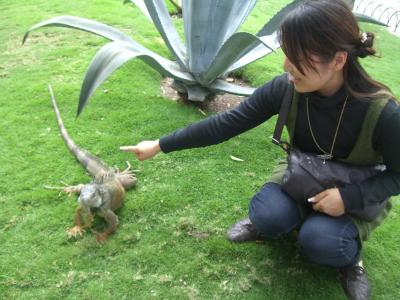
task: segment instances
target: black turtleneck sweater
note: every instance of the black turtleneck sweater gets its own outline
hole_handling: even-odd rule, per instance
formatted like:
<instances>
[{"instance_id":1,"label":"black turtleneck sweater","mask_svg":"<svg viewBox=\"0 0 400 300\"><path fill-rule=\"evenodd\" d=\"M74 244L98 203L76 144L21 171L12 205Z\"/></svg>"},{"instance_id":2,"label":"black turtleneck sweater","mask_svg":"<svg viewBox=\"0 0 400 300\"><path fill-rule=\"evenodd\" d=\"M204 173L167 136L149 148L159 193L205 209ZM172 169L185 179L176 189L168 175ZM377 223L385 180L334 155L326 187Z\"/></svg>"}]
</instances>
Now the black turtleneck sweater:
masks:
<instances>
[{"instance_id":1,"label":"black turtleneck sweater","mask_svg":"<svg viewBox=\"0 0 400 300\"><path fill-rule=\"evenodd\" d=\"M223 142L264 122L274 115L278 114L282 99L288 83L286 73L274 79L258 89L247 99L234 109L215 115L161 138L160 143L161 150L166 153L178 150L207 146ZM382 155L387 170L358 184L350 184L339 188L346 209L361 209L370 205L378 203L390 196L400 194L400 107L394 100L390 100L383 110L379 118L373 134L373 148ZM333 138L346 95L345 89L341 88L337 93L328 97L321 96L316 93L301 94L299 102L293 143L302 151L320 154L321 152L315 144L311 136L306 115L305 97L309 98L309 113L311 125L317 142L326 152L330 152ZM369 106L369 102L350 98L349 96L344 112L333 152L334 158L346 158L351 152L360 132L363 121Z\"/></svg>"}]
</instances>

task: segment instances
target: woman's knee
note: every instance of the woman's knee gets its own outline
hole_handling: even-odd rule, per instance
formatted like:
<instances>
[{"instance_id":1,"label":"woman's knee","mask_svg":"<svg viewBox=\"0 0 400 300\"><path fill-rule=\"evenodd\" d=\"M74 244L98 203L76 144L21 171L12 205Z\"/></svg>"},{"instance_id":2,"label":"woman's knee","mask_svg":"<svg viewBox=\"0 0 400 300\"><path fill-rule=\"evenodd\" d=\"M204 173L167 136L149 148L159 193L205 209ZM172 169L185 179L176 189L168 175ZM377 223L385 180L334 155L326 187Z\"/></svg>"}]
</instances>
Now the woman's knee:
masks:
<instances>
[{"instance_id":1,"label":"woman's knee","mask_svg":"<svg viewBox=\"0 0 400 300\"><path fill-rule=\"evenodd\" d=\"M278 238L282 235L287 233L297 226L300 221L300 214L296 204L283 192L278 184L268 183L262 189L262 190L253 197L250 203L249 212L249 218L258 230L263 233L264 236L268 238Z\"/></svg>"},{"instance_id":2,"label":"woman's knee","mask_svg":"<svg viewBox=\"0 0 400 300\"><path fill-rule=\"evenodd\" d=\"M299 232L298 240L304 254L312 261L318 264L336 267L340 267L355 263L359 259L360 246L358 240L358 233L357 229L350 219L346 217L341 217L337 218L321 214L315 214L305 221Z\"/></svg>"}]
</instances>

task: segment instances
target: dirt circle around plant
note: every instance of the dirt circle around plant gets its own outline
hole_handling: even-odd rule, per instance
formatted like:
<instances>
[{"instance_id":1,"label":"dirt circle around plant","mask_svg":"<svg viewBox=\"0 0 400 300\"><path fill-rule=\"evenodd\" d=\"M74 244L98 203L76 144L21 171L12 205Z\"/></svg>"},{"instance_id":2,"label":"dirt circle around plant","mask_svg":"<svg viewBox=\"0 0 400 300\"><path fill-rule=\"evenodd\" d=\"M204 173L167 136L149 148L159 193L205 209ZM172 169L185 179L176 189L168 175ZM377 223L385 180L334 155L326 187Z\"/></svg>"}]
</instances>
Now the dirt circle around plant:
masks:
<instances>
[{"instance_id":1,"label":"dirt circle around plant","mask_svg":"<svg viewBox=\"0 0 400 300\"><path fill-rule=\"evenodd\" d=\"M182 102L188 105L192 105L198 107L202 111L206 112L217 113L225 111L233 108L240 104L245 98L244 96L233 95L226 93L213 95L209 97L203 102L195 102L187 100L187 95L179 93L172 87L173 79L168 77L166 77L161 80L161 91L162 95L174 101ZM238 78L231 77L227 77L226 80L227 82L242 86L250 87L250 85L242 79Z\"/></svg>"}]
</instances>

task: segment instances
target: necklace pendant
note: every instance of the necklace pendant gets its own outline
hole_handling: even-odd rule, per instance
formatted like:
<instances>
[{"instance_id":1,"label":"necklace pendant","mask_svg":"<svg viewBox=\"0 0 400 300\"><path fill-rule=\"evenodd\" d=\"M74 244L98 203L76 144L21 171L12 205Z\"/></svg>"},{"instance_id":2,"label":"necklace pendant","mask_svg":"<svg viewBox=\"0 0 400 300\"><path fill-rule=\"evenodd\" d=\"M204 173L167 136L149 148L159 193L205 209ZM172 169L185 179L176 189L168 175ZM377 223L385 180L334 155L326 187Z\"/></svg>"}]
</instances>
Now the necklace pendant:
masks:
<instances>
[{"instance_id":1,"label":"necklace pendant","mask_svg":"<svg viewBox=\"0 0 400 300\"><path fill-rule=\"evenodd\" d=\"M333 158L332 154L321 154L317 155L317 157L325 161L326 160L331 160Z\"/></svg>"}]
</instances>

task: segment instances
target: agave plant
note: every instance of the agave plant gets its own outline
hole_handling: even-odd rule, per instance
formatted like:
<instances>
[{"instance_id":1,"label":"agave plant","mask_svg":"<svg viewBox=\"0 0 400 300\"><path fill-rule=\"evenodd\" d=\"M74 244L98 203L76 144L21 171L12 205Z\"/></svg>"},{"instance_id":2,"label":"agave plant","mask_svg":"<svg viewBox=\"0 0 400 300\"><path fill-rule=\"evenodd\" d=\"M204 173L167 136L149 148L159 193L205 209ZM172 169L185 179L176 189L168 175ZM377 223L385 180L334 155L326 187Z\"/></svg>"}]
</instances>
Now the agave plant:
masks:
<instances>
[{"instance_id":1,"label":"agave plant","mask_svg":"<svg viewBox=\"0 0 400 300\"><path fill-rule=\"evenodd\" d=\"M175 8L177 12L178 13L182 13L182 6L181 2L183 1L179 0L169 0L169 1Z\"/></svg>"},{"instance_id":2,"label":"agave plant","mask_svg":"<svg viewBox=\"0 0 400 300\"><path fill-rule=\"evenodd\" d=\"M133 58L139 58L165 76L172 77L176 86L182 91L187 93L189 101L203 101L209 93L224 92L240 95L250 95L255 89L228 83L222 79L226 74L244 66L270 53L279 47L276 35L276 30L283 17L302 1L298 0L292 2L277 13L273 18L268 21L256 35L245 32L236 32L254 7L256 0L182 0L185 45L181 40L173 24L164 1L160 0L132 0L154 24L175 59L171 61L144 47L131 38L116 29L93 20L70 16L63 16L55 17L37 24L30 28L26 33L23 39L23 44L31 31L44 26L63 26L90 32L104 37L112 41L101 48L94 57L85 75L81 89L77 115L79 115L98 86L112 73L127 61Z\"/></svg>"}]
</instances>

